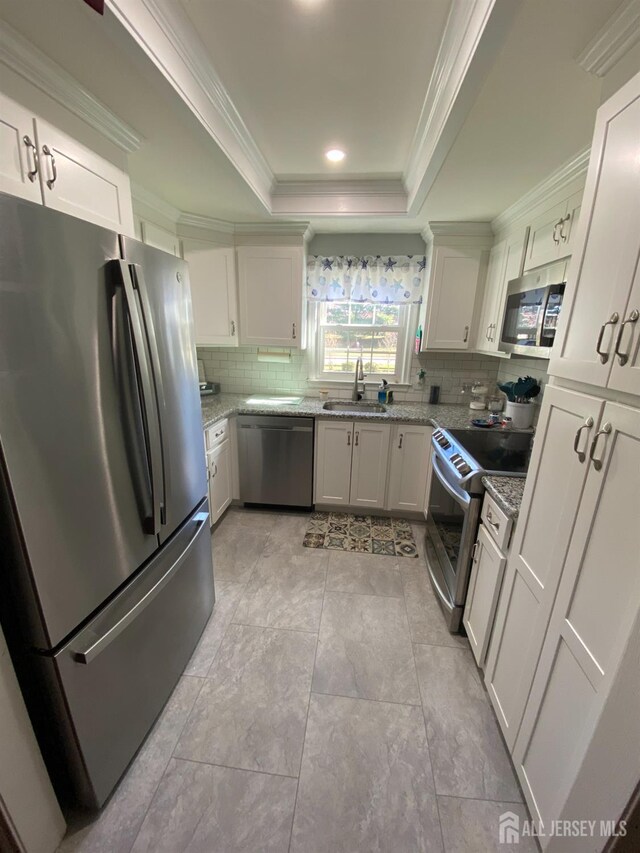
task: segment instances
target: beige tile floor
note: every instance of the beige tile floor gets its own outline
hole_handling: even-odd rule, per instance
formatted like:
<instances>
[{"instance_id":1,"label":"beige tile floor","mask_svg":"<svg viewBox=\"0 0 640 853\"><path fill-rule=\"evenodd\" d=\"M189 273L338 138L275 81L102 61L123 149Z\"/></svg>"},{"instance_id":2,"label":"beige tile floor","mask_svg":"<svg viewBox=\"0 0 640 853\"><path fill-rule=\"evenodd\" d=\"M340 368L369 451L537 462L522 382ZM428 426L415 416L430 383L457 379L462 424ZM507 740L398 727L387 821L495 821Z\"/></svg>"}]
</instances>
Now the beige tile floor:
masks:
<instances>
[{"instance_id":1,"label":"beige tile floor","mask_svg":"<svg viewBox=\"0 0 640 853\"><path fill-rule=\"evenodd\" d=\"M304 515L230 509L212 534L217 603L199 644L167 706L110 801L98 817L70 831L60 848L63 853L264 853L341 853L419 853L423 851L487 853L512 849L498 843L498 817L507 810L526 816L519 788L466 640L449 635L429 585L422 550L422 526L413 525L421 556L415 559L304 549L301 544L308 520ZM524 853L537 849L528 838L514 848Z\"/></svg>"}]
</instances>

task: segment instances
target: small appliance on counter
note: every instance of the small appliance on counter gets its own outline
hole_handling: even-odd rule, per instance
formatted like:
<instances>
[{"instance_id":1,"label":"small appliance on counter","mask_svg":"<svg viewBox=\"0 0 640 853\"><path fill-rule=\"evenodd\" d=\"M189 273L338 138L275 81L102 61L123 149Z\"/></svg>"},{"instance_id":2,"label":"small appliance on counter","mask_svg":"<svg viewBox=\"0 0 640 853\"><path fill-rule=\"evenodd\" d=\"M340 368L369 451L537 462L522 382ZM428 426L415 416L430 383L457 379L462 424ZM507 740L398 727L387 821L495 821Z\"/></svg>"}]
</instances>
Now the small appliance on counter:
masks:
<instances>
[{"instance_id":1,"label":"small appliance on counter","mask_svg":"<svg viewBox=\"0 0 640 853\"><path fill-rule=\"evenodd\" d=\"M200 381L199 384L200 396L202 397L216 395L220 393L221 388L220 383L216 382L206 381Z\"/></svg>"}]
</instances>

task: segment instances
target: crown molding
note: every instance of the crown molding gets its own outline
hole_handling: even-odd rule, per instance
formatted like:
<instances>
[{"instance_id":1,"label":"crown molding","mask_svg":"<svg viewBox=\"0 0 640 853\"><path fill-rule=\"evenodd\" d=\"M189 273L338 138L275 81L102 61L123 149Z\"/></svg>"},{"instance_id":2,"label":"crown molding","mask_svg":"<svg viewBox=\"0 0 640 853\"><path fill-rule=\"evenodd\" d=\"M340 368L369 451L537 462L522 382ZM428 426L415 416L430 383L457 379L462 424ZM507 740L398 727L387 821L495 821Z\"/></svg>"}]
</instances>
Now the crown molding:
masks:
<instances>
[{"instance_id":1,"label":"crown molding","mask_svg":"<svg viewBox=\"0 0 640 853\"><path fill-rule=\"evenodd\" d=\"M235 233L235 226L233 222L186 212L179 212L177 219L177 225L199 229L205 231L213 231L221 233L230 234Z\"/></svg>"},{"instance_id":2,"label":"crown molding","mask_svg":"<svg viewBox=\"0 0 640 853\"><path fill-rule=\"evenodd\" d=\"M161 199L153 193L144 187L132 181L131 187L132 198L135 203L155 212L165 219L176 224L182 212L179 209Z\"/></svg>"},{"instance_id":3,"label":"crown molding","mask_svg":"<svg viewBox=\"0 0 640 853\"><path fill-rule=\"evenodd\" d=\"M425 230L430 232L433 237L445 237L449 236L464 237L484 237L493 238L493 231L490 222L474 221L430 221Z\"/></svg>"},{"instance_id":4,"label":"crown molding","mask_svg":"<svg viewBox=\"0 0 640 853\"><path fill-rule=\"evenodd\" d=\"M603 77L632 47L640 41L640 0L626 0L613 14L577 58L578 64L586 71L599 77Z\"/></svg>"},{"instance_id":5,"label":"crown molding","mask_svg":"<svg viewBox=\"0 0 640 853\"><path fill-rule=\"evenodd\" d=\"M287 236L300 237L306 240L310 240L314 232L309 222L259 222L235 223L235 234L245 236Z\"/></svg>"},{"instance_id":6,"label":"crown molding","mask_svg":"<svg viewBox=\"0 0 640 853\"><path fill-rule=\"evenodd\" d=\"M106 0L108 7L138 43L186 104L268 211L274 176L211 62L197 30L179 4L161 0Z\"/></svg>"},{"instance_id":7,"label":"crown molding","mask_svg":"<svg viewBox=\"0 0 640 853\"><path fill-rule=\"evenodd\" d=\"M271 199L271 213L281 215L311 216L370 215L407 215L407 194L401 179L369 180L329 181L280 181L274 187Z\"/></svg>"},{"instance_id":8,"label":"crown molding","mask_svg":"<svg viewBox=\"0 0 640 853\"><path fill-rule=\"evenodd\" d=\"M139 149L144 138L132 127L121 119L87 90L71 75L4 21L0 29L0 61L9 68L98 131L104 137L127 153L131 153Z\"/></svg>"},{"instance_id":9,"label":"crown molding","mask_svg":"<svg viewBox=\"0 0 640 853\"><path fill-rule=\"evenodd\" d=\"M535 186L508 208L496 217L491 223L494 233L503 231L523 217L532 209L541 203L548 201L549 197L564 190L577 179L586 176L589 161L590 151L589 146L566 162L540 183Z\"/></svg>"},{"instance_id":10,"label":"crown molding","mask_svg":"<svg viewBox=\"0 0 640 853\"><path fill-rule=\"evenodd\" d=\"M408 192L408 213L413 216L418 213L479 91L500 47L523 0L452 0L437 56L410 150L404 181Z\"/></svg>"}]
</instances>

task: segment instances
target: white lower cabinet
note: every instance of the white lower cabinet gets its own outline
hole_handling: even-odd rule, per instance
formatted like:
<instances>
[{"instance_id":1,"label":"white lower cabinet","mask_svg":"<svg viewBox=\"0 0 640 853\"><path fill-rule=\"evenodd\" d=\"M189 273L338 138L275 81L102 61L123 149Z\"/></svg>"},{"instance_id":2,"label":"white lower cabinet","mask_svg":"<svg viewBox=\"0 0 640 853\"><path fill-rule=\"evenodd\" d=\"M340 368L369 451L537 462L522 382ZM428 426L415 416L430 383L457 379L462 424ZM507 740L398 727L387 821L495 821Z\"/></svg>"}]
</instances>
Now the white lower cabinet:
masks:
<instances>
[{"instance_id":1,"label":"white lower cabinet","mask_svg":"<svg viewBox=\"0 0 640 853\"><path fill-rule=\"evenodd\" d=\"M430 454L430 440L433 429L429 426L402 424L393 427L391 439L389 483L386 507L391 510L401 510L419 512L424 508L425 486L428 477Z\"/></svg>"},{"instance_id":2,"label":"white lower cabinet","mask_svg":"<svg viewBox=\"0 0 640 853\"><path fill-rule=\"evenodd\" d=\"M232 482L231 445L229 439L225 439L221 444L217 446L207 454L209 489L210 522L212 526L222 515L231 502L232 498Z\"/></svg>"},{"instance_id":3,"label":"white lower cabinet","mask_svg":"<svg viewBox=\"0 0 640 853\"><path fill-rule=\"evenodd\" d=\"M563 808L598 725L602 726L609 696L640 615L640 568L638 526L640 499L640 410L607 401L583 466L586 475L580 499L572 517L563 519L572 535L565 556L561 579L520 730L512 754L533 818L547 824L564 816ZM637 777L637 753L624 737L610 737L608 767L591 769L593 786L607 787L607 771ZM640 736L640 693L636 692L635 702L626 711L636 719L636 739ZM550 494L536 488L532 507L549 499ZM574 802L575 818L592 817L581 812L580 802ZM556 488L562 485L562 473L557 471ZM618 818L619 812L593 817ZM549 838L542 838L543 849L551 843ZM581 849L601 849L596 844ZM635 678L637 682L637 634ZM549 553L554 548L548 540Z\"/></svg>"},{"instance_id":4,"label":"white lower cabinet","mask_svg":"<svg viewBox=\"0 0 640 853\"><path fill-rule=\"evenodd\" d=\"M478 665L482 668L491 636L495 611L506 563L506 557L488 532L484 524L480 524L474 552L469 587L464 612L463 621L474 656Z\"/></svg>"},{"instance_id":5,"label":"white lower cabinet","mask_svg":"<svg viewBox=\"0 0 640 853\"><path fill-rule=\"evenodd\" d=\"M390 427L386 424L370 424L366 422L355 422L353 426L353 444L351 468L350 505L365 508L382 508L385 504L386 484L390 434Z\"/></svg>"},{"instance_id":6,"label":"white lower cabinet","mask_svg":"<svg viewBox=\"0 0 640 853\"><path fill-rule=\"evenodd\" d=\"M514 533L485 668L486 686L507 744L513 748L531 686L568 547L572 528L588 467L588 451L604 404L595 397L550 386L546 388L517 526Z\"/></svg>"},{"instance_id":7,"label":"white lower cabinet","mask_svg":"<svg viewBox=\"0 0 640 853\"><path fill-rule=\"evenodd\" d=\"M333 421L318 421L316 426L315 503L322 504L349 505L350 499L353 427L353 422L349 421L337 420Z\"/></svg>"}]
</instances>

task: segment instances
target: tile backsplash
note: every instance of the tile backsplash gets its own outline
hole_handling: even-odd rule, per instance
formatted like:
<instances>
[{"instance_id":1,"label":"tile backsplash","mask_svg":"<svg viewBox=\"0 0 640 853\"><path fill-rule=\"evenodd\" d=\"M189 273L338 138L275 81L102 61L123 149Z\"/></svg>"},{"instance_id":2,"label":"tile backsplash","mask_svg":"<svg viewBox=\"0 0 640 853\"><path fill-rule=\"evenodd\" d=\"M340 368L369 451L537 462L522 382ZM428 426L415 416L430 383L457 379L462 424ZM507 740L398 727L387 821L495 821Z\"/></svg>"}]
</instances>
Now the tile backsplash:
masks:
<instances>
[{"instance_id":1,"label":"tile backsplash","mask_svg":"<svg viewBox=\"0 0 640 853\"><path fill-rule=\"evenodd\" d=\"M221 382L222 392L241 393L280 393L293 392L303 395L316 396L321 383L309 381L312 366L309 352L291 351L289 363L274 363L258 361L258 347L214 348L198 347L197 358L202 361L206 380ZM499 359L472 353L444 353L413 354L411 365L411 387L398 388L394 393L397 401L428 401L430 385L440 385L440 401L444 403L461 403L466 401L461 394L461 384L480 380L491 388L495 385L501 364ZM347 397L351 394L350 381L340 384L326 383L332 397ZM367 397L373 398L377 391L377 383L367 385ZM425 383L418 383L417 374L420 368L426 371ZM268 347L270 352L288 353L290 350Z\"/></svg>"}]
</instances>

